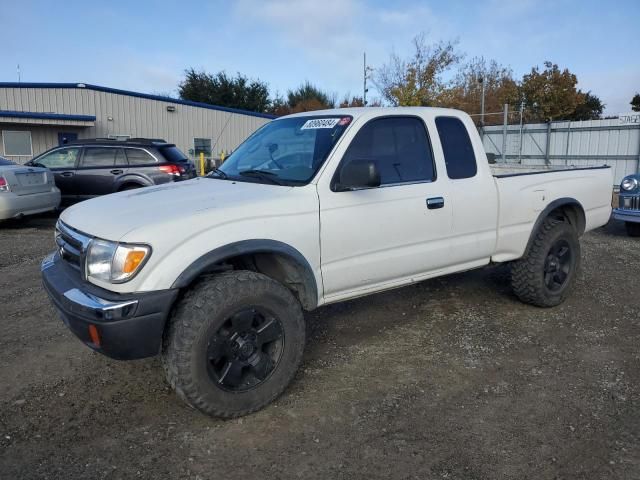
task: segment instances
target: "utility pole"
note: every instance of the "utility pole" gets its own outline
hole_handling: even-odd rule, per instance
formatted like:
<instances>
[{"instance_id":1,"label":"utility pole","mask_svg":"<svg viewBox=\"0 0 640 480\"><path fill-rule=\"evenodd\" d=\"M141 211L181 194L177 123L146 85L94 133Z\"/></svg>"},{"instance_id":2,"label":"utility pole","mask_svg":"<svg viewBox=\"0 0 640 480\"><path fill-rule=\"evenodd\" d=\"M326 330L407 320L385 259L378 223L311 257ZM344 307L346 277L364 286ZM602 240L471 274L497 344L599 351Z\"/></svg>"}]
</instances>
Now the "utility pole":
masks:
<instances>
[{"instance_id":1,"label":"utility pole","mask_svg":"<svg viewBox=\"0 0 640 480\"><path fill-rule=\"evenodd\" d=\"M18 83L22 82L21 81L20 66L18 63L17 68L17 75Z\"/></svg>"},{"instance_id":2,"label":"utility pole","mask_svg":"<svg viewBox=\"0 0 640 480\"><path fill-rule=\"evenodd\" d=\"M367 66L366 57L366 52L364 52L363 55L363 106L367 106L367 94L368 90L367 83L369 73L373 71L372 67Z\"/></svg>"},{"instance_id":3,"label":"utility pole","mask_svg":"<svg viewBox=\"0 0 640 480\"><path fill-rule=\"evenodd\" d=\"M485 117L485 84L484 79L481 75L478 79L478 82L482 85L481 102L481 126L484 127L485 121L484 123Z\"/></svg>"},{"instance_id":4,"label":"utility pole","mask_svg":"<svg viewBox=\"0 0 640 480\"><path fill-rule=\"evenodd\" d=\"M363 90L363 106L366 106L367 104L366 96L368 91L367 84L367 71L366 56L366 52L364 52L363 55L363 77L364 81Z\"/></svg>"}]
</instances>

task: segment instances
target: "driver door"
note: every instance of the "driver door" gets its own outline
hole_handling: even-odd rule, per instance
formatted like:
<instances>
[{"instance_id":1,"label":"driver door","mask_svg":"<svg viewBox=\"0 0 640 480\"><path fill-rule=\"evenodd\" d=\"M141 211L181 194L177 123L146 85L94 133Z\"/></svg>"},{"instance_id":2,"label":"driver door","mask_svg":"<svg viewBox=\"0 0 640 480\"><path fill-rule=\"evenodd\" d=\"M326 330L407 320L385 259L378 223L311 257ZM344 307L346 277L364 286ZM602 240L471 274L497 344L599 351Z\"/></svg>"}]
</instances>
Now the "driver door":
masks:
<instances>
[{"instance_id":1,"label":"driver door","mask_svg":"<svg viewBox=\"0 0 640 480\"><path fill-rule=\"evenodd\" d=\"M452 212L449 198L449 184L446 178L438 178L426 127L421 117L393 116L368 121L356 134L336 171L339 177L341 167L352 161L365 160L374 162L380 174L381 187L344 191L326 191L320 195L321 245L322 271L325 299L329 301L364 294L368 291L402 284L438 271L448 264L452 223Z\"/></svg>"},{"instance_id":2,"label":"driver door","mask_svg":"<svg viewBox=\"0 0 640 480\"><path fill-rule=\"evenodd\" d=\"M61 148L45 154L38 158L34 159L31 163L37 166L41 165L48 168L53 172L56 185L61 191L61 195L67 199L77 197L77 191L75 179L76 170L81 148L79 147L68 147L66 148Z\"/></svg>"}]
</instances>

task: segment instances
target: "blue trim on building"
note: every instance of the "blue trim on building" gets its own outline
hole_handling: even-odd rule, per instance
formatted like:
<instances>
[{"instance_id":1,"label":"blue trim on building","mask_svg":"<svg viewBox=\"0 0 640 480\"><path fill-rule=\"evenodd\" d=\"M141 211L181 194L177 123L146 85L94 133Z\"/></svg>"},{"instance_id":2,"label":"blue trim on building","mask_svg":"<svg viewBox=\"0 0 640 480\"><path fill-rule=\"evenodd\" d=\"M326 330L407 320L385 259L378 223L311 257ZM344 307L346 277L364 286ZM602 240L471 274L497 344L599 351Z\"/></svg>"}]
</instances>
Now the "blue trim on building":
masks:
<instances>
[{"instance_id":1,"label":"blue trim on building","mask_svg":"<svg viewBox=\"0 0 640 480\"><path fill-rule=\"evenodd\" d=\"M12 111L0 110L0 117L22 118L27 119L64 120L94 122L96 121L96 116L88 115L64 114L50 113L32 112Z\"/></svg>"},{"instance_id":2,"label":"blue trim on building","mask_svg":"<svg viewBox=\"0 0 640 480\"><path fill-rule=\"evenodd\" d=\"M62 88L85 89L109 93L153 100L208 109L221 111L269 119L273 119L277 116L262 113L212 105L204 103L178 99L167 97L130 91L81 83L40 83L18 82L0 82L0 88Z\"/></svg>"}]
</instances>

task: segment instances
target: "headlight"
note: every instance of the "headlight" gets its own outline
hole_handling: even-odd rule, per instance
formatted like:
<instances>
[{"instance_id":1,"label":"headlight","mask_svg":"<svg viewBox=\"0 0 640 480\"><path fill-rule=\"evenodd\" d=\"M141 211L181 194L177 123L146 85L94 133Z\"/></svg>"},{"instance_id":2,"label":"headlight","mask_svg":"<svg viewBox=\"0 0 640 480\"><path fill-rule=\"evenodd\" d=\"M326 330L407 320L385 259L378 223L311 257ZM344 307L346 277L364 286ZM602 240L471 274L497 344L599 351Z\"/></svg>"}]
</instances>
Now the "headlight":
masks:
<instances>
[{"instance_id":1,"label":"headlight","mask_svg":"<svg viewBox=\"0 0 640 480\"><path fill-rule=\"evenodd\" d=\"M638 186L638 180L633 177L624 178L621 184L621 189L627 191L631 191L637 188Z\"/></svg>"},{"instance_id":2,"label":"headlight","mask_svg":"<svg viewBox=\"0 0 640 480\"><path fill-rule=\"evenodd\" d=\"M133 277L140 269L150 255L151 247L144 245L122 244L99 239L93 239L89 245L86 258L86 272L88 277L112 283L120 283L125 282Z\"/></svg>"}]
</instances>

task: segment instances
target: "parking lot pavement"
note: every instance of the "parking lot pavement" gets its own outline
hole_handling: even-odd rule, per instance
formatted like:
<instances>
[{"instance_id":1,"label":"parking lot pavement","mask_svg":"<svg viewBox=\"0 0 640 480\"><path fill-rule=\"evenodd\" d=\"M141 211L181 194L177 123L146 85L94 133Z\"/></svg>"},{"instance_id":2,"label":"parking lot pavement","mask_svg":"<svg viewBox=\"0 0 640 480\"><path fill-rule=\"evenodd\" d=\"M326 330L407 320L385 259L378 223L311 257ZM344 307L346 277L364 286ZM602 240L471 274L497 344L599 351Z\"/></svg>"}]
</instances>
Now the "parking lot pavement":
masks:
<instances>
[{"instance_id":1,"label":"parking lot pavement","mask_svg":"<svg viewBox=\"0 0 640 480\"><path fill-rule=\"evenodd\" d=\"M568 301L560 307L546 310L520 304L510 293L506 268L495 267L430 281L383 294L326 307L308 315L309 337L304 364L294 383L275 404L252 416L230 421L212 420L182 405L165 383L159 359L121 363L91 352L77 341L56 317L40 285L39 261L52 248L54 218L45 216L0 226L0 478L307 478L436 478L459 479L504 478L640 478L640 279L640 241L626 237L621 225L615 223L584 236L582 277Z\"/></svg>"}]
</instances>

